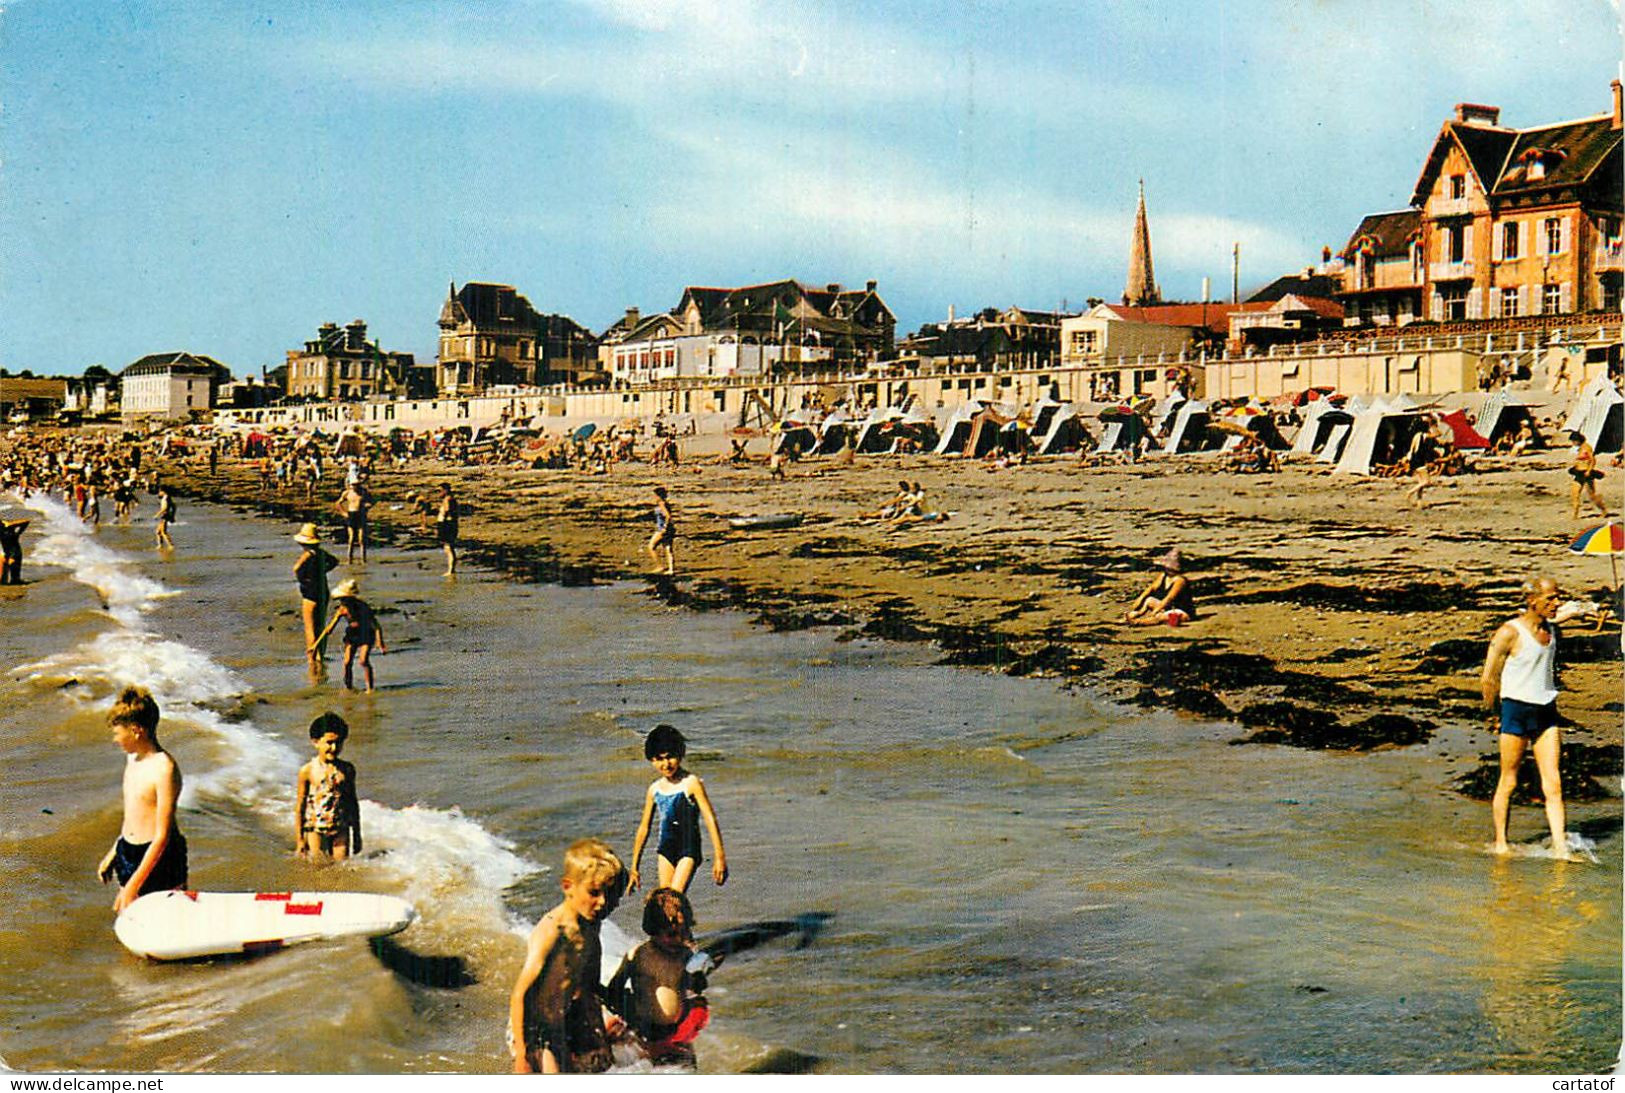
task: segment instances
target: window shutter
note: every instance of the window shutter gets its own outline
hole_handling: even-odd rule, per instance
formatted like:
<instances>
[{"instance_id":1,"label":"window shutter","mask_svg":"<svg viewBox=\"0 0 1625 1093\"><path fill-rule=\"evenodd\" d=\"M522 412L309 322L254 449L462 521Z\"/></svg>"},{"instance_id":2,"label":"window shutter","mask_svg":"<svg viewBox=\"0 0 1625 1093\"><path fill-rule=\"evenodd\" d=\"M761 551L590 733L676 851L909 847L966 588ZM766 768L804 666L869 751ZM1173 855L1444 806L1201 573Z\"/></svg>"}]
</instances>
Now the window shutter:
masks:
<instances>
[{"instance_id":1,"label":"window shutter","mask_svg":"<svg viewBox=\"0 0 1625 1093\"><path fill-rule=\"evenodd\" d=\"M1473 241L1473 224L1469 222L1462 229L1462 252L1464 261L1470 264L1474 260Z\"/></svg>"},{"instance_id":2,"label":"window shutter","mask_svg":"<svg viewBox=\"0 0 1625 1093\"><path fill-rule=\"evenodd\" d=\"M1489 305L1489 317L1493 318L1497 318L1501 316L1501 294L1499 289L1492 287L1489 291L1488 301Z\"/></svg>"},{"instance_id":3,"label":"window shutter","mask_svg":"<svg viewBox=\"0 0 1625 1093\"><path fill-rule=\"evenodd\" d=\"M1430 301L1430 316L1433 321L1442 321L1443 317L1443 304L1441 295L1436 292L1431 294Z\"/></svg>"},{"instance_id":4,"label":"window shutter","mask_svg":"<svg viewBox=\"0 0 1625 1093\"><path fill-rule=\"evenodd\" d=\"M1503 243L1504 229L1499 225L1492 224L1491 228L1492 244L1492 260L1498 262L1503 259Z\"/></svg>"},{"instance_id":5,"label":"window shutter","mask_svg":"<svg viewBox=\"0 0 1625 1093\"><path fill-rule=\"evenodd\" d=\"M1560 297L1559 308L1561 313L1569 313L1574 310L1573 301L1573 283L1564 281L1560 286ZM1565 230L1567 225L1565 221Z\"/></svg>"},{"instance_id":6,"label":"window shutter","mask_svg":"<svg viewBox=\"0 0 1625 1093\"><path fill-rule=\"evenodd\" d=\"M1547 234L1544 221L1532 221L1531 225L1534 234L1535 252L1536 256L1543 256L1548 253L1547 244Z\"/></svg>"},{"instance_id":7,"label":"window shutter","mask_svg":"<svg viewBox=\"0 0 1625 1093\"><path fill-rule=\"evenodd\" d=\"M1528 296L1529 286L1525 285L1518 286L1518 307L1520 316L1530 314Z\"/></svg>"},{"instance_id":8,"label":"window shutter","mask_svg":"<svg viewBox=\"0 0 1625 1093\"><path fill-rule=\"evenodd\" d=\"M1478 319L1482 317L1482 290L1475 286L1468 291L1466 303L1466 319Z\"/></svg>"},{"instance_id":9,"label":"window shutter","mask_svg":"<svg viewBox=\"0 0 1625 1093\"><path fill-rule=\"evenodd\" d=\"M1570 240L1571 222L1569 218L1565 217L1560 221L1560 246L1559 253L1565 254L1570 252Z\"/></svg>"}]
</instances>

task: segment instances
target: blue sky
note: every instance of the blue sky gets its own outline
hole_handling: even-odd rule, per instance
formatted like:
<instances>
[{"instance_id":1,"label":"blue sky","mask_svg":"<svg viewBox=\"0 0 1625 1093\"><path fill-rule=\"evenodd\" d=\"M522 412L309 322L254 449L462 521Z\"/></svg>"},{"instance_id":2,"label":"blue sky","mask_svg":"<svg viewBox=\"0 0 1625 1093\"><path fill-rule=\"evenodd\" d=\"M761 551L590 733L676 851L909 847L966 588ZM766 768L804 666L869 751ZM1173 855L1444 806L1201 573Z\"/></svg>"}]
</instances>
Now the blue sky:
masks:
<instances>
[{"instance_id":1,"label":"blue sky","mask_svg":"<svg viewBox=\"0 0 1625 1093\"><path fill-rule=\"evenodd\" d=\"M1622 46L1618 10L1611 0L1322 0L1154 3L1137 0L1014 3L637 0L339 3L13 1L0 17L0 366L69 375L97 362L117 370L145 353L179 348L217 356L239 375L276 365L324 322L364 318L386 347L433 356L439 305L450 281L491 280L514 284L538 307L601 329L630 307L669 309L687 284L737 285L789 276L813 283L877 281L904 331L956 309L1015 304L1044 308L1122 293L1137 179L1145 178L1157 275L1166 297L1198 299L1204 274L1227 293L1232 242L1241 242L1244 288L1317 260L1322 243L1339 248L1363 213L1403 207L1436 129L1459 100L1501 105L1503 124L1525 126L1606 112Z\"/></svg>"}]
</instances>

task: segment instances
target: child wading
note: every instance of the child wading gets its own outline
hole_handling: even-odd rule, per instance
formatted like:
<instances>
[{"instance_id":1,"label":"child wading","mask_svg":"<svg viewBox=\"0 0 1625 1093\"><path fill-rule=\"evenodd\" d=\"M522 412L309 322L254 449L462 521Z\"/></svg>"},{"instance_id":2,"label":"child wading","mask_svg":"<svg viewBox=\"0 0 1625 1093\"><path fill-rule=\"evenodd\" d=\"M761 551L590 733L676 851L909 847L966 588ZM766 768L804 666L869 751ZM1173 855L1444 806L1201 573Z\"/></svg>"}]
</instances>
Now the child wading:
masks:
<instances>
[{"instance_id":1,"label":"child wading","mask_svg":"<svg viewBox=\"0 0 1625 1093\"><path fill-rule=\"evenodd\" d=\"M187 845L175 821L175 811L182 784L182 773L172 758L159 744L156 734L160 716L159 708L147 689L127 686L107 716L114 742L127 753L122 789L124 812L121 834L98 866L98 876L104 884L115 874L121 887L112 907L117 914L142 894L185 887L188 879Z\"/></svg>"},{"instance_id":2,"label":"child wading","mask_svg":"<svg viewBox=\"0 0 1625 1093\"><path fill-rule=\"evenodd\" d=\"M716 859L711 870L716 884L723 885L728 877L725 852L717 820L702 781L682 766L687 744L682 734L673 726L663 723L650 732L645 742L645 755L660 776L649 787L631 855L630 887L638 887L640 858L653 824L658 824L657 851L659 886L684 893L702 859L699 823L702 817L710 835Z\"/></svg>"},{"instance_id":3,"label":"child wading","mask_svg":"<svg viewBox=\"0 0 1625 1093\"><path fill-rule=\"evenodd\" d=\"M340 583L333 592L336 601L332 618L306 650L312 656L342 618L347 624L342 640L344 648L344 665L343 684L346 689L353 689L353 667L358 660L363 670L366 691L374 691L374 674L369 660L374 644L380 653L388 652L382 630L371 607L360 599L358 582L352 578Z\"/></svg>"},{"instance_id":4,"label":"child wading","mask_svg":"<svg viewBox=\"0 0 1625 1093\"><path fill-rule=\"evenodd\" d=\"M688 971L696 952L693 942L694 915L686 896L672 888L660 888L649 894L643 913L643 928L649 940L630 949L605 987L606 1004L627 1021L642 1051L655 1063L693 1062L692 1042L709 1022L709 1007L700 992L704 989L703 974Z\"/></svg>"},{"instance_id":5,"label":"child wading","mask_svg":"<svg viewBox=\"0 0 1625 1093\"><path fill-rule=\"evenodd\" d=\"M362 846L355 766L339 758L348 734L348 724L336 713L324 713L313 720L308 731L316 756L299 769L296 784L296 854L314 859L344 860L352 853L360 854Z\"/></svg>"},{"instance_id":6,"label":"child wading","mask_svg":"<svg viewBox=\"0 0 1625 1093\"><path fill-rule=\"evenodd\" d=\"M609 846L598 839L582 839L571 845L565 854L561 885L564 900L541 918L529 937L526 959L511 992L508 1037L515 1073L598 1073L608 1068L612 1060L598 995L601 959L600 923L613 909L625 887L626 871Z\"/></svg>"}]
</instances>

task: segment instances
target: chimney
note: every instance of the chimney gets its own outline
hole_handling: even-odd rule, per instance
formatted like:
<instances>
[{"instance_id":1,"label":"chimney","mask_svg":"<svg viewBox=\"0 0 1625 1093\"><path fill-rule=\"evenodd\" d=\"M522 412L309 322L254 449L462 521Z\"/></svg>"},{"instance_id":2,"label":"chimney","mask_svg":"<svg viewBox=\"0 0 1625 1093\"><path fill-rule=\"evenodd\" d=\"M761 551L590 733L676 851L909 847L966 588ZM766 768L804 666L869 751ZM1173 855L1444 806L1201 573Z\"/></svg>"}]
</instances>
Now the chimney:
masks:
<instances>
[{"instance_id":1,"label":"chimney","mask_svg":"<svg viewBox=\"0 0 1625 1093\"><path fill-rule=\"evenodd\" d=\"M947 320L950 325L955 321L955 309L953 304L950 304L948 308Z\"/></svg>"},{"instance_id":2,"label":"chimney","mask_svg":"<svg viewBox=\"0 0 1625 1093\"><path fill-rule=\"evenodd\" d=\"M1625 103L1622 103L1622 85L1619 79L1611 80L1612 110L1612 129L1619 131L1622 127L1622 121L1625 121Z\"/></svg>"},{"instance_id":3,"label":"chimney","mask_svg":"<svg viewBox=\"0 0 1625 1093\"><path fill-rule=\"evenodd\" d=\"M842 291L842 287L840 283L828 283L826 286L826 291L831 294L838 294Z\"/></svg>"},{"instance_id":4,"label":"chimney","mask_svg":"<svg viewBox=\"0 0 1625 1093\"><path fill-rule=\"evenodd\" d=\"M640 320L640 312L638 307L628 307L626 310L625 320L628 329L635 327Z\"/></svg>"},{"instance_id":5,"label":"chimney","mask_svg":"<svg viewBox=\"0 0 1625 1093\"><path fill-rule=\"evenodd\" d=\"M866 291L872 294L876 292L878 282L873 279L866 281ZM1616 108L1616 126L1617 128L1618 112ZM1616 105L1618 100L1617 85L1616 87Z\"/></svg>"},{"instance_id":6,"label":"chimney","mask_svg":"<svg viewBox=\"0 0 1625 1093\"><path fill-rule=\"evenodd\" d=\"M1455 121L1473 126L1492 127L1498 126L1500 107L1471 103L1458 103L1455 107Z\"/></svg>"}]
</instances>

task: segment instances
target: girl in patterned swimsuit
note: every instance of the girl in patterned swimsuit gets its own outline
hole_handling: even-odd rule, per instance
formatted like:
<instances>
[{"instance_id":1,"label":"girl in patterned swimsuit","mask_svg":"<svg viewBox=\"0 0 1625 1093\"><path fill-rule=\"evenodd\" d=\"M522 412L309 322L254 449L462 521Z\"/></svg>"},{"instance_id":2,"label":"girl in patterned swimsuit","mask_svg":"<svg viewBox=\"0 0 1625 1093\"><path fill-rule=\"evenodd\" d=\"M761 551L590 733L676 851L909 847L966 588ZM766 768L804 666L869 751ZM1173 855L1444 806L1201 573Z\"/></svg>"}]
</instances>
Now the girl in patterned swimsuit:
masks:
<instances>
[{"instance_id":1,"label":"girl in patterned swimsuit","mask_svg":"<svg viewBox=\"0 0 1625 1093\"><path fill-rule=\"evenodd\" d=\"M649 787L634 843L630 865L630 888L639 884L638 866L652 827L658 825L657 854L659 886L684 893L702 859L699 823L702 818L709 831L715 856L712 873L716 884L723 885L728 875L725 852L718 822L702 781L681 766L687 748L684 736L673 726L663 723L650 732L645 742L645 754L659 776Z\"/></svg>"},{"instance_id":2,"label":"girl in patterned swimsuit","mask_svg":"<svg viewBox=\"0 0 1625 1093\"><path fill-rule=\"evenodd\" d=\"M339 715L329 712L319 716L310 724L309 735L317 755L299 770L296 786L296 854L318 860L343 860L353 853L359 854L362 849L355 767L338 758L348 734L348 725Z\"/></svg>"}]
</instances>

